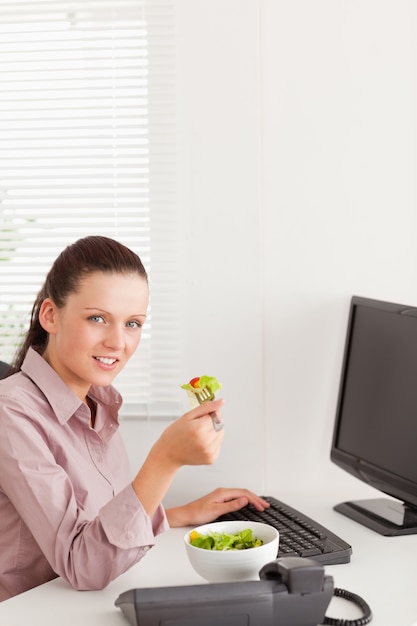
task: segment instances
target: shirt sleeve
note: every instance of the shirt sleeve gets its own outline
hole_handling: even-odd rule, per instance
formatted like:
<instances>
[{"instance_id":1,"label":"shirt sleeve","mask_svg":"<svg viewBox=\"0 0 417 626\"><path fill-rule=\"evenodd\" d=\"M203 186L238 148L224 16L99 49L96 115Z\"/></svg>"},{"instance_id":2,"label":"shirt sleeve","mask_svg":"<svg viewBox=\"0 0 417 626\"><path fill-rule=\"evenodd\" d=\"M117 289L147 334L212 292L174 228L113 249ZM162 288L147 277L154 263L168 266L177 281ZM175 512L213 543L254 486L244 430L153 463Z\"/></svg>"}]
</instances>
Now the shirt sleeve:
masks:
<instances>
[{"instance_id":1,"label":"shirt sleeve","mask_svg":"<svg viewBox=\"0 0 417 626\"><path fill-rule=\"evenodd\" d=\"M17 401L9 401L2 409L0 421L0 490L9 498L15 512L9 512L10 519L3 521L8 525L24 523L29 530L54 572L65 579L76 589L91 590L101 589L140 560L154 543L156 535L169 527L162 505L151 518L147 515L136 495L130 482L116 495L101 506L92 520L83 510L82 503L76 498L73 483L50 449L47 432L20 407Z\"/></svg>"},{"instance_id":2,"label":"shirt sleeve","mask_svg":"<svg viewBox=\"0 0 417 626\"><path fill-rule=\"evenodd\" d=\"M125 489L100 510L99 517L108 541L115 546L123 550L127 550L140 545L146 548L151 547L154 543L154 536L168 529L168 525L163 507L160 506L152 518L147 515L136 495L134 491L133 487L130 483Z\"/></svg>"}]
</instances>

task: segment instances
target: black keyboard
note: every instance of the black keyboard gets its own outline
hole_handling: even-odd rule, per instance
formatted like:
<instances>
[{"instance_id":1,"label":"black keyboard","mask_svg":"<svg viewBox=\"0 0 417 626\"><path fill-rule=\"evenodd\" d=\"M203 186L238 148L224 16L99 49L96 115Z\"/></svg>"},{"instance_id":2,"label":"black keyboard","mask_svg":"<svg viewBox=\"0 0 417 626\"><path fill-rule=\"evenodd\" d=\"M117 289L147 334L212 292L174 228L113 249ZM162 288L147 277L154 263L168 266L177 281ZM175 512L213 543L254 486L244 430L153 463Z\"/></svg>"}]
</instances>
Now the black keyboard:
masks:
<instances>
[{"instance_id":1,"label":"black keyboard","mask_svg":"<svg viewBox=\"0 0 417 626\"><path fill-rule=\"evenodd\" d=\"M237 520L263 522L273 526L279 531L279 544L278 557L295 556L312 558L325 565L349 563L352 552L351 546L326 528L299 511L270 496L261 496L270 503L270 508L258 512L253 505L249 505L235 512L229 513L220 517L215 521L222 521Z\"/></svg>"}]
</instances>

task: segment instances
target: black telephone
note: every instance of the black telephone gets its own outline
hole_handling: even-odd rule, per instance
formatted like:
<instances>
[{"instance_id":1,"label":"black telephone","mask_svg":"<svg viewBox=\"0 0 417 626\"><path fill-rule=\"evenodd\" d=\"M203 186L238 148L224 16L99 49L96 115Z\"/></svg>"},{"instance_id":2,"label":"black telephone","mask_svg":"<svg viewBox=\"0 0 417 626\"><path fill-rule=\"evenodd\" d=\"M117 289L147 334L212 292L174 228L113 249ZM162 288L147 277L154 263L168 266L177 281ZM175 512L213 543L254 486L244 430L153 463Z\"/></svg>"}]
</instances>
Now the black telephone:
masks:
<instances>
[{"instance_id":1,"label":"black telephone","mask_svg":"<svg viewBox=\"0 0 417 626\"><path fill-rule=\"evenodd\" d=\"M365 626L372 618L371 611L365 601L355 594L338 589L334 589L332 577L325 575L323 566L314 560L300 557L282 557L267 564L259 571L260 581L222 583L156 588L132 589L121 594L114 604L120 608L132 626L316 626L323 624L350 626ZM364 617L354 620L344 620L325 617L325 612L333 595L338 595L354 602L364 611Z\"/></svg>"}]
</instances>

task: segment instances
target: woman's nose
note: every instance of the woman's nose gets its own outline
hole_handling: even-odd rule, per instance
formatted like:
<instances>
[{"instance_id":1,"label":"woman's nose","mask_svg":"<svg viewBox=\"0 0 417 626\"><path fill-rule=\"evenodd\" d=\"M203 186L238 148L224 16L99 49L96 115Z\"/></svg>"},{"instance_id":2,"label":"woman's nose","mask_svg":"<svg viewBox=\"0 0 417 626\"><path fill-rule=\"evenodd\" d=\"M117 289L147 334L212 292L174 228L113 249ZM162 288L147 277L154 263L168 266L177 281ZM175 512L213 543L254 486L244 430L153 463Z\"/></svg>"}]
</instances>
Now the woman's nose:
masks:
<instances>
[{"instance_id":1,"label":"woman's nose","mask_svg":"<svg viewBox=\"0 0 417 626\"><path fill-rule=\"evenodd\" d=\"M117 350L123 349L125 344L124 335L124 329L120 327L115 325L110 328L109 329L105 337L104 344L108 347Z\"/></svg>"}]
</instances>

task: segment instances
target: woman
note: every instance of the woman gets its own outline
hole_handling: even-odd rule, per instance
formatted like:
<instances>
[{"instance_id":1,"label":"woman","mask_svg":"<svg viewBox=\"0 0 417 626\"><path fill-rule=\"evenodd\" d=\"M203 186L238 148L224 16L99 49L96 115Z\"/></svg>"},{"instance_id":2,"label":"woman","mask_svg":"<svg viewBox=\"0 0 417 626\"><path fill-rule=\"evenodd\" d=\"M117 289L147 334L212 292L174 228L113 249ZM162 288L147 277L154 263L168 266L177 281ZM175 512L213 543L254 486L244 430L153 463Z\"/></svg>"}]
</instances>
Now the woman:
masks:
<instances>
[{"instance_id":1,"label":"woman","mask_svg":"<svg viewBox=\"0 0 417 626\"><path fill-rule=\"evenodd\" d=\"M209 413L215 410L220 416L221 400L208 402L188 412L168 426L153 446L132 482L126 453L118 428L118 413L122 400L111 384L138 347L146 318L149 298L146 272L138 256L121 244L105 237L90 236L71 244L56 259L34 304L29 330L17 356L12 375L0 382L0 601L59 576L67 580L74 588L87 590L100 589L141 559L153 544L155 536L169 527L201 524L250 503L260 510L268 506L263 499L244 489L219 489L198 500L165 511L161 502L179 468L184 465L213 464L219 453L224 431L214 429Z\"/></svg>"}]
</instances>

